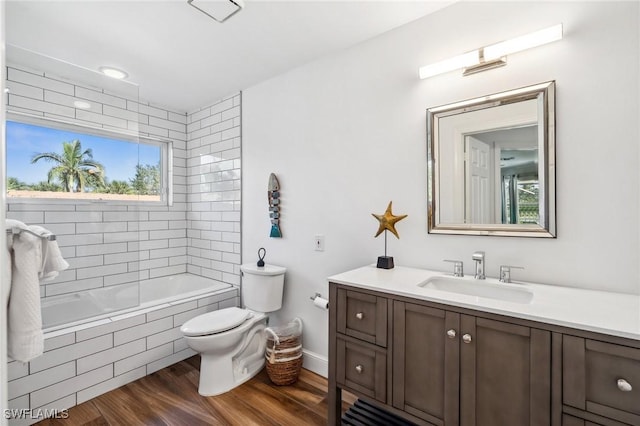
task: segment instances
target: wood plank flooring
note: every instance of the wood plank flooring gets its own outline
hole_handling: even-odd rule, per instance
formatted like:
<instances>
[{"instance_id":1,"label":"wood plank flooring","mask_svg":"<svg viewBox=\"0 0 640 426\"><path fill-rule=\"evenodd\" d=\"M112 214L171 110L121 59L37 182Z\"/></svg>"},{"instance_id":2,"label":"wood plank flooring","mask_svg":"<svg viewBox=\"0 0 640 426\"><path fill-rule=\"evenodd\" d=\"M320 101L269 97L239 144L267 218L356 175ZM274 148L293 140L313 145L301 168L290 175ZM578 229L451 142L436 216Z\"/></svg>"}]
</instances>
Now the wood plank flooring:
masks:
<instances>
[{"instance_id":1,"label":"wood plank flooring","mask_svg":"<svg viewBox=\"0 0 640 426\"><path fill-rule=\"evenodd\" d=\"M271 383L265 370L249 381L227 393L213 397L203 397L197 393L200 357L195 356L69 409L68 419L48 419L38 422L39 426L86 426L183 425L187 426L204 425L267 425L280 426L327 425L327 382L325 378L303 369L297 382L289 386L277 386ZM343 391L344 409L356 400L353 396Z\"/></svg>"}]
</instances>

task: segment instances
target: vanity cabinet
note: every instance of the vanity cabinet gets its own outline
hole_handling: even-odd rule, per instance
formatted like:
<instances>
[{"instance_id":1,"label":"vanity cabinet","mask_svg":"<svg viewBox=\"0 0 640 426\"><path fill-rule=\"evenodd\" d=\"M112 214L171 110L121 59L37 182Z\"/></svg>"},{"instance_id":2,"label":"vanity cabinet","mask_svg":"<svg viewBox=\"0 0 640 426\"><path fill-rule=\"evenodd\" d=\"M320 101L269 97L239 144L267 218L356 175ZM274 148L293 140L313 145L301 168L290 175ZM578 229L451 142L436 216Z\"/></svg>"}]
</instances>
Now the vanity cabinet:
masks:
<instances>
[{"instance_id":1,"label":"vanity cabinet","mask_svg":"<svg viewBox=\"0 0 640 426\"><path fill-rule=\"evenodd\" d=\"M385 408L414 422L429 425L550 425L551 332L458 312L426 302L413 301L332 284L330 296L330 354L330 405L338 406L336 391L343 388L382 404ZM339 424L340 407L330 410L330 424Z\"/></svg>"},{"instance_id":2,"label":"vanity cabinet","mask_svg":"<svg viewBox=\"0 0 640 426\"><path fill-rule=\"evenodd\" d=\"M365 289L344 284L330 283L329 348L329 424L340 424L342 388L416 424L444 426L523 426L527 425L554 426L640 426L640 341L559 326Z\"/></svg>"},{"instance_id":3,"label":"vanity cabinet","mask_svg":"<svg viewBox=\"0 0 640 426\"><path fill-rule=\"evenodd\" d=\"M453 312L412 303L394 301L393 316L393 406L407 413L433 424L458 425L548 425L550 421L551 337L548 331Z\"/></svg>"}]
</instances>

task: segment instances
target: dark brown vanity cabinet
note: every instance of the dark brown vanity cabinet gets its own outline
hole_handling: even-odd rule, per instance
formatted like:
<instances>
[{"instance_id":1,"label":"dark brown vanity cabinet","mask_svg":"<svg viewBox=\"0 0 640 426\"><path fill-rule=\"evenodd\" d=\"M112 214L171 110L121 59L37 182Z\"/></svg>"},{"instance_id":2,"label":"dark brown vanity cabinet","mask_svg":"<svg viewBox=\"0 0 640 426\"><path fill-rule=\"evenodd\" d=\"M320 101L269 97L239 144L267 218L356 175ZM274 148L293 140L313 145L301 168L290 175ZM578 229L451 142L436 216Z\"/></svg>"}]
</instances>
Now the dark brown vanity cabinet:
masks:
<instances>
[{"instance_id":1,"label":"dark brown vanity cabinet","mask_svg":"<svg viewBox=\"0 0 640 426\"><path fill-rule=\"evenodd\" d=\"M394 301L393 316L393 406L409 414L436 425L550 425L551 337L548 331L448 311L412 303Z\"/></svg>"},{"instance_id":2,"label":"dark brown vanity cabinet","mask_svg":"<svg viewBox=\"0 0 640 426\"><path fill-rule=\"evenodd\" d=\"M640 426L640 341L489 313L331 283L330 289L329 337L329 425L340 424L341 408L341 390L345 389L417 424L443 426L626 426Z\"/></svg>"},{"instance_id":3,"label":"dark brown vanity cabinet","mask_svg":"<svg viewBox=\"0 0 640 426\"><path fill-rule=\"evenodd\" d=\"M338 394L342 388L382 404L385 408L414 422L429 425L497 426L502 425L549 425L551 415L551 332L454 311L441 306L332 284L330 292L330 369L329 374L330 424L339 424L340 407Z\"/></svg>"}]
</instances>

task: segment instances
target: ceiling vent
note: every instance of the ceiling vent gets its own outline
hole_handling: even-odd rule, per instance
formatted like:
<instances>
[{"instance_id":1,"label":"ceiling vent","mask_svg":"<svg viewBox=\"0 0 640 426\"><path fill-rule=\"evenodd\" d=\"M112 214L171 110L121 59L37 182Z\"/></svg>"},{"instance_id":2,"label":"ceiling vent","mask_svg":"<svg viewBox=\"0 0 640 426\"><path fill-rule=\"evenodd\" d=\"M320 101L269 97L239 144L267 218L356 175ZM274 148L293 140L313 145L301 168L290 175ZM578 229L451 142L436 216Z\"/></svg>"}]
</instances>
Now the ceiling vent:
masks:
<instances>
[{"instance_id":1,"label":"ceiling vent","mask_svg":"<svg viewBox=\"0 0 640 426\"><path fill-rule=\"evenodd\" d=\"M224 22L237 13L245 6L242 0L187 0L188 4L205 14L216 21L221 23Z\"/></svg>"}]
</instances>

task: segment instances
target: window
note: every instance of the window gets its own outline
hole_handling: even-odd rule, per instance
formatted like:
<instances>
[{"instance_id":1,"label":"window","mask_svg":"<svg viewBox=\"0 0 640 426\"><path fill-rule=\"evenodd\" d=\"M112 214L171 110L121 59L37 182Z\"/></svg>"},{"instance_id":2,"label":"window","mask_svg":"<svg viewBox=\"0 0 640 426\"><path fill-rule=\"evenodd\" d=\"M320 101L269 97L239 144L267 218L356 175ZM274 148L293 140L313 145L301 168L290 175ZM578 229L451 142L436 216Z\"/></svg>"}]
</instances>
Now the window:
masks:
<instances>
[{"instance_id":1,"label":"window","mask_svg":"<svg viewBox=\"0 0 640 426\"><path fill-rule=\"evenodd\" d=\"M170 175L171 143L154 141L102 130L42 120L25 122L8 120L6 127L7 155L7 196L14 200L33 198L88 200L124 200L157 202L161 201L170 202Z\"/></svg>"}]
</instances>

